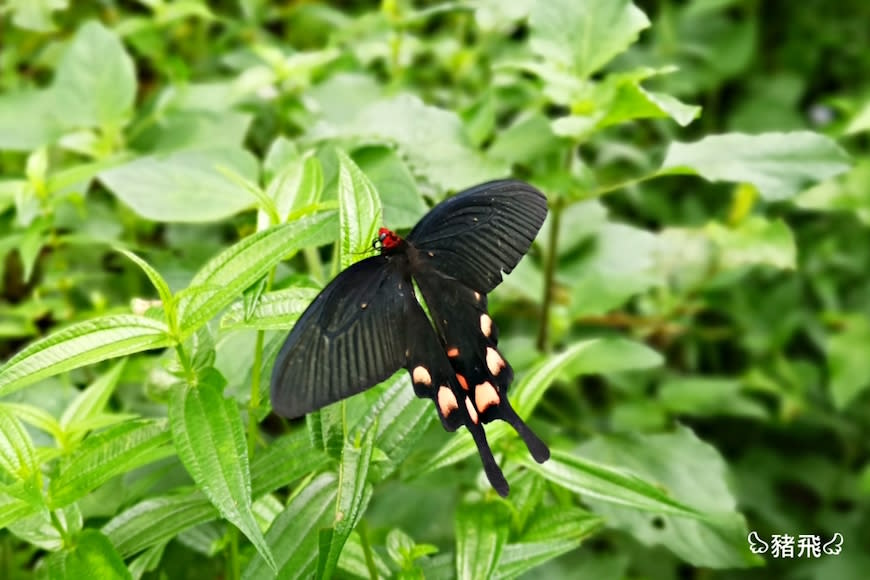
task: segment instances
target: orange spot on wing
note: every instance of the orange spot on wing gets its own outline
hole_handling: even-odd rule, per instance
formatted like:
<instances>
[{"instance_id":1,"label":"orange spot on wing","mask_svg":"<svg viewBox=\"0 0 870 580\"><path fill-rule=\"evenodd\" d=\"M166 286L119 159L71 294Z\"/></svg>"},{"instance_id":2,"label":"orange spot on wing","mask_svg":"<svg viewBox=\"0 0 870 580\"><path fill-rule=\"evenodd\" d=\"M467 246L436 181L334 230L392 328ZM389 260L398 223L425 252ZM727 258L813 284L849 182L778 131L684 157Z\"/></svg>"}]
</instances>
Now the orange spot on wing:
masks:
<instances>
[{"instance_id":1,"label":"orange spot on wing","mask_svg":"<svg viewBox=\"0 0 870 580\"><path fill-rule=\"evenodd\" d=\"M452 347L448 349L447 354L448 357L453 358L459 356L460 352L458 348L456 347Z\"/></svg>"},{"instance_id":2,"label":"orange spot on wing","mask_svg":"<svg viewBox=\"0 0 870 580\"><path fill-rule=\"evenodd\" d=\"M462 375L458 373L456 374L457 380L465 391L469 389L468 384L466 378Z\"/></svg>"}]
</instances>

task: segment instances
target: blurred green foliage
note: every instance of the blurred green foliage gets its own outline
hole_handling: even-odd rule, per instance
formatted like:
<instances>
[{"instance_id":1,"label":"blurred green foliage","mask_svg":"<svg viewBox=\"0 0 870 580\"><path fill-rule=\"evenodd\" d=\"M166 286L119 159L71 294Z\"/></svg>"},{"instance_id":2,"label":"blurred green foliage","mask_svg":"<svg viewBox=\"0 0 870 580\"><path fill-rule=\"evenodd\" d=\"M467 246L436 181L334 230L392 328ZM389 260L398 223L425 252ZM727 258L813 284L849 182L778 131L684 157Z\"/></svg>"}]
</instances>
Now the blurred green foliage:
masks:
<instances>
[{"instance_id":1,"label":"blurred green foliage","mask_svg":"<svg viewBox=\"0 0 870 580\"><path fill-rule=\"evenodd\" d=\"M870 4L863 1L613 0L266 2L10 0L0 7L0 445L0 577L200 578L327 577L861 578L870 563L870 452L870 243ZM410 228L434 201L476 183L510 174L537 185L549 198L551 214L530 254L490 297L504 352L517 372L511 400L555 451L550 462L537 466L505 425L489 424L487 434L513 488L505 501L488 488L467 433L445 434L403 372L368 392L289 424L269 413L268 376L283 335L322 286L372 241L349 226ZM787 558L750 552L749 532L768 542L773 534L843 536L841 553Z\"/></svg>"}]
</instances>

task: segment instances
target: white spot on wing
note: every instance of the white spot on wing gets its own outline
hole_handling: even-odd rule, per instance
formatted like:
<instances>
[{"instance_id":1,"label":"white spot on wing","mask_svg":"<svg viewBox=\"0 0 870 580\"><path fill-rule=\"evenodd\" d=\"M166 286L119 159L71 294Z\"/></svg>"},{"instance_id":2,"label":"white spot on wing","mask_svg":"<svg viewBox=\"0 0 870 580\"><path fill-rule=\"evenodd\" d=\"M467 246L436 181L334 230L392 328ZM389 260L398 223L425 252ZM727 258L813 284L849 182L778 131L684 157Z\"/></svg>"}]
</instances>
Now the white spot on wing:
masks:
<instances>
[{"instance_id":1,"label":"white spot on wing","mask_svg":"<svg viewBox=\"0 0 870 580\"><path fill-rule=\"evenodd\" d=\"M473 423L477 424L479 419L478 414L475 408L470 399L466 396L465 401L467 410L470 417Z\"/></svg>"},{"instance_id":2,"label":"white spot on wing","mask_svg":"<svg viewBox=\"0 0 870 580\"><path fill-rule=\"evenodd\" d=\"M428 386L432 384L431 376L429 372L425 367L421 366L416 366L413 370L412 374L413 382L421 384Z\"/></svg>"},{"instance_id":3,"label":"white spot on wing","mask_svg":"<svg viewBox=\"0 0 870 580\"><path fill-rule=\"evenodd\" d=\"M492 329L492 320L488 314L484 313L480 315L480 325L481 331L486 337L490 337Z\"/></svg>"},{"instance_id":4,"label":"white spot on wing","mask_svg":"<svg viewBox=\"0 0 870 580\"><path fill-rule=\"evenodd\" d=\"M487 366L493 376L497 376L501 370L505 365L505 361L495 349L491 347L487 347L486 354L486 358Z\"/></svg>"}]
</instances>

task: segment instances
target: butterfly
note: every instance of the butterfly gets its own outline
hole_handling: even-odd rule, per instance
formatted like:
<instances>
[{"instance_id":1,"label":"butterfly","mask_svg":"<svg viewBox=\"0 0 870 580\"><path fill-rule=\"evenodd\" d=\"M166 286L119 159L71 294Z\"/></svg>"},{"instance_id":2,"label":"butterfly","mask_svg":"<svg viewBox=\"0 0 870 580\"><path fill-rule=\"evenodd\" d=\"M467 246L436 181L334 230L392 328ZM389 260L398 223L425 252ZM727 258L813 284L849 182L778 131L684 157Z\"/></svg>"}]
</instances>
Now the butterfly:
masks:
<instances>
[{"instance_id":1,"label":"butterfly","mask_svg":"<svg viewBox=\"0 0 870 580\"><path fill-rule=\"evenodd\" d=\"M500 418L514 427L537 462L544 462L551 456L547 445L519 418L506 397L513 375L512 368L497 349L498 329L488 312L487 296L516 265L529 249L547 215L546 197L531 185L515 180L498 180L472 187L434 206L404 238L383 227L372 245L380 254L361 260L344 270L321 291L294 325L275 360L270 385L272 408L280 415L294 419L374 386L404 367L410 374L416 396L431 399L445 429L451 432L464 425L475 441L488 481L501 496L508 495L508 484L489 447L483 425ZM428 316L418 300L415 284L428 310Z\"/></svg>"}]
</instances>

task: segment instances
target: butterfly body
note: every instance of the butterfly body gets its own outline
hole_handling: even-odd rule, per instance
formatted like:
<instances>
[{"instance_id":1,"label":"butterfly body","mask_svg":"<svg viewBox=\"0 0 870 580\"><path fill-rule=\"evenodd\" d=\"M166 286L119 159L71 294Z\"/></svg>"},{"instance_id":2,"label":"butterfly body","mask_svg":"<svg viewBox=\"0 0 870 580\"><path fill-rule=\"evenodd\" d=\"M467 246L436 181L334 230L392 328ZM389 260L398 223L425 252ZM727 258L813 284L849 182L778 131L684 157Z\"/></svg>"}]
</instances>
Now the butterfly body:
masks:
<instances>
[{"instance_id":1,"label":"butterfly body","mask_svg":"<svg viewBox=\"0 0 870 580\"><path fill-rule=\"evenodd\" d=\"M318 296L298 320L277 357L270 384L273 409L283 416L298 417L373 386L403 367L410 372L416 396L432 399L445 430L453 431L463 425L472 433L490 483L503 496L510 489L488 446L482 425L498 418L507 421L519 432L537 462L549 458L549 449L517 416L506 397L514 372L497 348L498 330L488 312L486 295L502 280L502 272L510 272L529 247L546 215L546 198L526 183L507 180L483 184L465 191L436 206L403 238L382 227L373 245L382 253L360 261L340 273ZM416 296L415 284L428 310L428 317Z\"/></svg>"}]
</instances>

